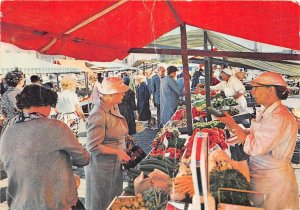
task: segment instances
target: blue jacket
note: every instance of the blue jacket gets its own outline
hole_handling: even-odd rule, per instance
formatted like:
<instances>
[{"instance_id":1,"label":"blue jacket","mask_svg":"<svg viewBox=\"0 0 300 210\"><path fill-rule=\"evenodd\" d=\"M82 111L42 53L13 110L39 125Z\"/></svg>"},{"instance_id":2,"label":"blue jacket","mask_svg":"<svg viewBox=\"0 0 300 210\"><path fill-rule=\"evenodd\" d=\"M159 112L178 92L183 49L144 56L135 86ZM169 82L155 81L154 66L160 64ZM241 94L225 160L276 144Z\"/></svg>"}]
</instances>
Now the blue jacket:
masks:
<instances>
[{"instance_id":1,"label":"blue jacket","mask_svg":"<svg viewBox=\"0 0 300 210\"><path fill-rule=\"evenodd\" d=\"M176 110L179 103L179 101L180 91L177 83L174 79L169 76L167 76L161 80L160 99L161 122L165 125L169 120L172 116Z\"/></svg>"},{"instance_id":2,"label":"blue jacket","mask_svg":"<svg viewBox=\"0 0 300 210\"><path fill-rule=\"evenodd\" d=\"M152 77L151 85L151 89L153 94L154 102L156 104L160 104L160 91L161 79L157 74Z\"/></svg>"}]
</instances>

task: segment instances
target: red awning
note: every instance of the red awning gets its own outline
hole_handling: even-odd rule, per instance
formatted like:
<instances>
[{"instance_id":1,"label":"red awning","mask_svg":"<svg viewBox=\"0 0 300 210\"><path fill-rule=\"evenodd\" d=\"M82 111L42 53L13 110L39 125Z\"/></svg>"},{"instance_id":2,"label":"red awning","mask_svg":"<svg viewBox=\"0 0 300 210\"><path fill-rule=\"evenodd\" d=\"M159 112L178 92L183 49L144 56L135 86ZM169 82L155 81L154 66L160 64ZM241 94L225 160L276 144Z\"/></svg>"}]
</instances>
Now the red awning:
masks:
<instances>
[{"instance_id":1,"label":"red awning","mask_svg":"<svg viewBox=\"0 0 300 210\"><path fill-rule=\"evenodd\" d=\"M178 22L167 1L128 1L124 0L118 1L108 0L106 1L3 1L1 7L1 41L11 43L25 49L32 49L47 54L61 54L80 59L104 61L111 61L117 58L122 59L127 56L129 48L140 48L145 46L169 31L179 26ZM291 1L180 1L170 0L178 19L190 25L255 41L293 49L300 50L299 27L299 4ZM85 23L89 18L94 16L95 20Z\"/></svg>"}]
</instances>

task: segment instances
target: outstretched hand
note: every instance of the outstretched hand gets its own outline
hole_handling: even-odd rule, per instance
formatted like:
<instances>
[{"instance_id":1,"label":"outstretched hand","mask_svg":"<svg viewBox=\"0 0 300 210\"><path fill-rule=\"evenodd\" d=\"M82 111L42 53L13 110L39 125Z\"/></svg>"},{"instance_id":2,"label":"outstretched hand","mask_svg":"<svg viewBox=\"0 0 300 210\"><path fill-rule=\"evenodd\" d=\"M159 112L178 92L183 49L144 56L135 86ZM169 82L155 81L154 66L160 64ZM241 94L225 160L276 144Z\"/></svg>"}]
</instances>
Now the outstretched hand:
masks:
<instances>
[{"instance_id":1,"label":"outstretched hand","mask_svg":"<svg viewBox=\"0 0 300 210\"><path fill-rule=\"evenodd\" d=\"M227 112L222 112L226 115L223 117L216 117L216 119L222 122L228 127L230 131L236 135L239 142L244 143L246 139L247 134L246 133L234 120Z\"/></svg>"},{"instance_id":2,"label":"outstretched hand","mask_svg":"<svg viewBox=\"0 0 300 210\"><path fill-rule=\"evenodd\" d=\"M229 126L230 127L234 125L235 123L236 125L236 123L232 117L232 116L227 113L229 112L225 112L225 111L223 112L225 116L223 117L216 117L216 119L224 123L224 124Z\"/></svg>"}]
</instances>

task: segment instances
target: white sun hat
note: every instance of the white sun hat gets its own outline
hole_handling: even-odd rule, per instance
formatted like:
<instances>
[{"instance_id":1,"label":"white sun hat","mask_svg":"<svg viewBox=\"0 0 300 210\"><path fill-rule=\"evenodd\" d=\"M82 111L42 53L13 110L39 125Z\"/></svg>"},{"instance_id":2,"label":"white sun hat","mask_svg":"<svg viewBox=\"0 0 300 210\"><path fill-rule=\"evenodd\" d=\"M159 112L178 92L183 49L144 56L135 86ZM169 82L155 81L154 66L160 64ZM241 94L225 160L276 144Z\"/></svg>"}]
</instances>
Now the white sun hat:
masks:
<instances>
[{"instance_id":1,"label":"white sun hat","mask_svg":"<svg viewBox=\"0 0 300 210\"><path fill-rule=\"evenodd\" d=\"M129 89L129 87L122 82L124 81L120 78L114 77L106 77L108 78L104 78L100 86L99 91L102 94L108 94L123 93L128 91Z\"/></svg>"}]
</instances>

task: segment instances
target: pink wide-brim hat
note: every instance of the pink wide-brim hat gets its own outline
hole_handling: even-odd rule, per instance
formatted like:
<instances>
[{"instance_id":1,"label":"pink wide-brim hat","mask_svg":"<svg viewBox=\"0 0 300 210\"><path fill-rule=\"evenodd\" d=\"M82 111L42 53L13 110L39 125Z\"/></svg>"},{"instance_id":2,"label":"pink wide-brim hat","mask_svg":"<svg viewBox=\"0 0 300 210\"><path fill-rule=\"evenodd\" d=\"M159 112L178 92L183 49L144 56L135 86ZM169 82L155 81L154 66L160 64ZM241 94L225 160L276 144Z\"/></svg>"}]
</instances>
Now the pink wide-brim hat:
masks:
<instances>
[{"instance_id":1,"label":"pink wide-brim hat","mask_svg":"<svg viewBox=\"0 0 300 210\"><path fill-rule=\"evenodd\" d=\"M121 78L113 77L106 77L108 78L104 78L100 86L99 91L102 94L108 94L123 93L128 91L130 87L124 84L122 79Z\"/></svg>"},{"instance_id":2,"label":"pink wide-brim hat","mask_svg":"<svg viewBox=\"0 0 300 210\"><path fill-rule=\"evenodd\" d=\"M286 87L287 85L283 78L280 74L273 72L264 72L258 76L253 80L249 83L252 85L258 84L267 85L273 85Z\"/></svg>"}]
</instances>

